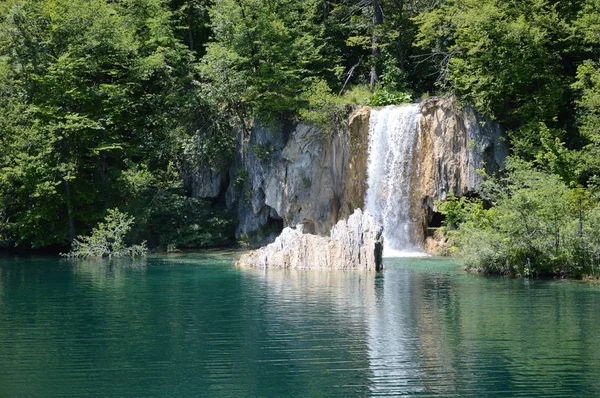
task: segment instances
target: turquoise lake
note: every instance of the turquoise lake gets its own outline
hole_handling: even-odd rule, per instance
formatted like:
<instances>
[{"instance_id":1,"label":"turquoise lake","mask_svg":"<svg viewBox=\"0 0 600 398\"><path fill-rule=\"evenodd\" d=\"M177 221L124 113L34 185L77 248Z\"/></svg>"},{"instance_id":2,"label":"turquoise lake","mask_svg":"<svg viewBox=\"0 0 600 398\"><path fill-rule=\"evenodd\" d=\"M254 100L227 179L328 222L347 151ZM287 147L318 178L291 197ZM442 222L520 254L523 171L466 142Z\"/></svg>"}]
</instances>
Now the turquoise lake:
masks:
<instances>
[{"instance_id":1,"label":"turquoise lake","mask_svg":"<svg viewBox=\"0 0 600 398\"><path fill-rule=\"evenodd\" d=\"M262 270L234 268L235 254L211 253L152 257L139 261L77 262L46 258L0 258L0 397L299 397L470 396L577 397L600 396L600 286L570 281L528 280L465 274L451 261L431 259L384 259L384 273Z\"/></svg>"}]
</instances>

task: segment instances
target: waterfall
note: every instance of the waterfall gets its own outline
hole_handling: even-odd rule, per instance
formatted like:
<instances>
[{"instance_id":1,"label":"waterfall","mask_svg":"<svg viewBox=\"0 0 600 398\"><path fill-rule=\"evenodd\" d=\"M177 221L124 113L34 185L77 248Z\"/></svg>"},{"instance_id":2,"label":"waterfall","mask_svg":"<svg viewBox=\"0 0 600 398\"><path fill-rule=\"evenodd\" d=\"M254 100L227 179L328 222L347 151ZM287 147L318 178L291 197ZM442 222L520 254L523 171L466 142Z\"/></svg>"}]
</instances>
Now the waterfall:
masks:
<instances>
[{"instance_id":1,"label":"waterfall","mask_svg":"<svg viewBox=\"0 0 600 398\"><path fill-rule=\"evenodd\" d=\"M420 111L417 104L401 106L389 106L379 110L371 110L369 133L369 148L367 174L367 190L365 202L366 209L384 225L384 257L390 257L422 255L422 230L412 198L412 189L418 177L420 134Z\"/></svg>"}]
</instances>

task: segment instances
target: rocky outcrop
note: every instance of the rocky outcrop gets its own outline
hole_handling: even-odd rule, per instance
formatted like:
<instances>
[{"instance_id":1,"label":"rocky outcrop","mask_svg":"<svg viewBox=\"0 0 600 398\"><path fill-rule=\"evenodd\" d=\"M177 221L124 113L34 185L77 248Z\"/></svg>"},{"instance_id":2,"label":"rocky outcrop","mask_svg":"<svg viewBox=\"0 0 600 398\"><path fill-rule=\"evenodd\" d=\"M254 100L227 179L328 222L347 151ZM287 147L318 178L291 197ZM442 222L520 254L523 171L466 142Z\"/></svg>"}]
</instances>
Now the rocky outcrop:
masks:
<instances>
[{"instance_id":1,"label":"rocky outcrop","mask_svg":"<svg viewBox=\"0 0 600 398\"><path fill-rule=\"evenodd\" d=\"M435 206L435 200L445 200L449 192L458 197L472 194L484 179L478 171L483 170L489 174L496 172L502 167L508 154L508 147L504 139L504 132L498 124L480 116L470 105L463 108L457 107L455 102L449 99L434 99L421 103L421 138L419 160L419 174L415 181L414 200L422 207L424 236L431 235L427 230L432 221L437 210Z\"/></svg>"},{"instance_id":2,"label":"rocky outcrop","mask_svg":"<svg viewBox=\"0 0 600 398\"><path fill-rule=\"evenodd\" d=\"M225 167L216 169L206 167L188 172L185 183L192 197L199 198L216 198L223 192L227 179L227 171Z\"/></svg>"},{"instance_id":3,"label":"rocky outcrop","mask_svg":"<svg viewBox=\"0 0 600 398\"><path fill-rule=\"evenodd\" d=\"M508 154L508 148L504 140L504 133L498 124L483 118L474 111L472 107L457 108L454 102L448 99L437 99L432 101L425 101L421 107L421 129L422 133L418 190L424 199L445 199L448 193L452 192L456 196L463 196L474 191L481 183L483 178L477 170L483 169L490 174L501 168Z\"/></svg>"},{"instance_id":4,"label":"rocky outcrop","mask_svg":"<svg viewBox=\"0 0 600 398\"><path fill-rule=\"evenodd\" d=\"M284 227L303 224L304 232L325 236L338 221L349 217L356 208L364 208L367 179L370 107L353 108L345 125L332 134L325 134L313 127L302 124L277 126L267 128L256 122L250 133L240 141L236 157L228 166L228 171L206 170L190 174L192 196L207 198L225 198L228 207L236 212L238 221L237 236L252 246L259 246L273 241ZM450 192L457 196L472 194L483 179L477 170L482 168L491 173L499 169L508 153L507 145L503 142L503 131L498 125L480 116L470 107L459 108L449 99L431 99L420 104L421 114L419 143L415 145L414 170L419 170L411 178L412 219L422 226L421 240L430 234L428 228L436 219L435 201L445 199Z\"/></svg>"},{"instance_id":5,"label":"rocky outcrop","mask_svg":"<svg viewBox=\"0 0 600 398\"><path fill-rule=\"evenodd\" d=\"M349 217L353 210L363 206L366 186L366 161L368 148L369 108L360 108L349 117L348 126L328 135L313 127L301 124L292 127L264 128L257 124L252 130L245 150L241 151L230 172L230 183L227 193L227 203L230 208L237 207L238 225L237 234L249 240L250 245L259 245L273 240L282 227L303 224L305 231L319 235L327 235L334 224L340 219Z\"/></svg>"},{"instance_id":6,"label":"rocky outcrop","mask_svg":"<svg viewBox=\"0 0 600 398\"><path fill-rule=\"evenodd\" d=\"M339 221L331 230L329 238L306 233L304 224L300 224L294 228L286 227L274 242L262 248L242 256L238 263L239 266L249 266L269 268L313 269L336 270L381 270L382 264L383 240L383 228L369 214L357 209L348 219Z\"/></svg>"},{"instance_id":7,"label":"rocky outcrop","mask_svg":"<svg viewBox=\"0 0 600 398\"><path fill-rule=\"evenodd\" d=\"M226 193L226 201L227 207L236 211L238 222L236 236L254 246L259 245L273 241L283 227L283 219L277 210L280 193L285 189L285 161L282 154L292 130L290 126L282 126L278 129L261 127L260 123L256 123L252 129L249 136L244 139L230 169L230 183Z\"/></svg>"}]
</instances>

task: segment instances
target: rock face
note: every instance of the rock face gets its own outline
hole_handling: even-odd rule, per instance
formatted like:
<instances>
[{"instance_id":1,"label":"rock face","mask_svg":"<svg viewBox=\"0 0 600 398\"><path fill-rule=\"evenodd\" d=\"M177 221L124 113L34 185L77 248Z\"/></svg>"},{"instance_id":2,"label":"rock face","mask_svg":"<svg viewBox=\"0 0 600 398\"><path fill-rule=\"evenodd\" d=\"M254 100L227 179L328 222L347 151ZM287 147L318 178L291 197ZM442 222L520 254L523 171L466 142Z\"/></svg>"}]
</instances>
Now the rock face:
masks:
<instances>
[{"instance_id":1,"label":"rock face","mask_svg":"<svg viewBox=\"0 0 600 398\"><path fill-rule=\"evenodd\" d=\"M422 209L423 237L431 236L427 228L431 224L437 210L434 203L437 200L445 200L449 192L458 197L472 194L484 179L477 171L483 169L489 174L496 172L502 167L508 154L508 147L504 139L504 133L499 125L478 115L472 107L458 108L450 99L434 99L421 104L421 139L419 161L420 165L419 175L415 182L415 201Z\"/></svg>"},{"instance_id":2,"label":"rock face","mask_svg":"<svg viewBox=\"0 0 600 398\"><path fill-rule=\"evenodd\" d=\"M359 107L350 116L348 120L348 128L344 132L342 137L343 143L343 187L340 202L339 214L338 219L347 219L353 212L357 208L364 208L364 203L367 187L367 171L368 147L369 143L370 107Z\"/></svg>"},{"instance_id":3,"label":"rock face","mask_svg":"<svg viewBox=\"0 0 600 398\"><path fill-rule=\"evenodd\" d=\"M303 224L303 231L324 237L339 220L347 219L356 208L364 208L367 179L370 107L358 107L352 110L345 126L332 134L326 135L313 127L302 124L277 126L267 128L256 122L249 135L239 142L238 154L225 171L203 170L191 175L190 190L196 197L225 199L227 206L236 212L238 220L236 235L253 246L260 246L273 241L284 227ZM483 181L477 170L483 168L489 173L500 169L508 152L501 127L482 118L470 107L459 109L448 99L433 99L421 103L420 139L414 169L419 171L411 178L412 192L410 202L414 204L412 217L419 220L422 230L417 233L424 239L429 235L428 228L436 217L435 200L444 200L450 192L457 196L469 195Z\"/></svg>"},{"instance_id":4,"label":"rock face","mask_svg":"<svg viewBox=\"0 0 600 398\"><path fill-rule=\"evenodd\" d=\"M236 211L238 222L236 233L238 238L245 239L254 246L273 241L283 227L283 221L278 210L279 195L285 188L285 161L283 157L283 150L291 134L290 127L285 126L278 129L267 129L256 123L244 143L244 148L238 148L236 157L229 171L230 177L230 183L226 193L226 201L227 207Z\"/></svg>"},{"instance_id":5,"label":"rock face","mask_svg":"<svg viewBox=\"0 0 600 398\"><path fill-rule=\"evenodd\" d=\"M319 235L327 235L334 224L340 219L349 217L353 210L363 206L366 183L366 162L368 147L369 108L360 108L350 116L348 126L330 135L324 134L315 128L302 124L292 126L267 129L257 124L252 130L244 155L235 159L230 171L230 184L226 195L228 208L237 208L238 223L237 234L247 239L251 245L259 245L273 240L283 227L303 223L305 231Z\"/></svg>"},{"instance_id":6,"label":"rock face","mask_svg":"<svg viewBox=\"0 0 600 398\"><path fill-rule=\"evenodd\" d=\"M445 199L448 193L452 192L456 196L463 196L474 191L481 183L484 178L476 171L483 169L489 173L495 172L501 168L508 154L508 148L503 139L504 133L498 124L481 117L470 106L459 110L451 100L445 99L424 102L421 107L421 126L422 134L420 162L420 172L418 190L425 200L436 199Z\"/></svg>"},{"instance_id":7,"label":"rock face","mask_svg":"<svg viewBox=\"0 0 600 398\"><path fill-rule=\"evenodd\" d=\"M339 221L331 230L330 237L319 236L305 233L303 224L299 224L295 229L288 227L284 229L279 237L272 243L262 248L242 256L238 263L239 266L250 266L268 268L312 269L333 270L382 270L383 228L369 214L357 209L348 219Z\"/></svg>"},{"instance_id":8,"label":"rock face","mask_svg":"<svg viewBox=\"0 0 600 398\"><path fill-rule=\"evenodd\" d=\"M194 170L188 172L186 184L190 192L192 197L199 198L217 198L223 190L227 176L227 171L223 168L219 169L205 168Z\"/></svg>"}]
</instances>

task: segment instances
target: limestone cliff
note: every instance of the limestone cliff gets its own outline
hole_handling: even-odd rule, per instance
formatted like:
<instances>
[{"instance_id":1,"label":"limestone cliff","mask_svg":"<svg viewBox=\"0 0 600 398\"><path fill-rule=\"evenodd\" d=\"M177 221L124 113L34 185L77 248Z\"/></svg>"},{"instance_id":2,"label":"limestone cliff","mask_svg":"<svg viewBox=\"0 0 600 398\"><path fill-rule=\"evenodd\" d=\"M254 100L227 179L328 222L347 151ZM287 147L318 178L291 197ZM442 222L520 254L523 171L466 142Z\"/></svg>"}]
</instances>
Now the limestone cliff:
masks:
<instances>
[{"instance_id":1,"label":"limestone cliff","mask_svg":"<svg viewBox=\"0 0 600 398\"><path fill-rule=\"evenodd\" d=\"M274 242L260 249L243 255L237 264L241 266L249 266L269 268L311 269L334 270L381 270L382 264L383 238L383 228L368 214L358 209L346 220L341 220L331 229L330 236L326 237L305 233L304 224L299 224L296 228L286 227Z\"/></svg>"},{"instance_id":2,"label":"limestone cliff","mask_svg":"<svg viewBox=\"0 0 600 398\"><path fill-rule=\"evenodd\" d=\"M503 139L504 134L499 125L481 117L470 107L462 109L457 109L451 100L437 100L424 102L421 107L421 128L422 132L420 162L419 190L425 199L445 199L446 195L451 192L457 196L463 196L473 191L482 181L482 177L477 171L482 168L488 172L497 171L502 165L508 153L508 148Z\"/></svg>"},{"instance_id":3,"label":"limestone cliff","mask_svg":"<svg viewBox=\"0 0 600 398\"><path fill-rule=\"evenodd\" d=\"M199 198L217 198L226 187L227 175L227 171L226 167L220 167L218 168L204 168L188 171L187 173L185 184L188 188L192 197Z\"/></svg>"},{"instance_id":4,"label":"limestone cliff","mask_svg":"<svg viewBox=\"0 0 600 398\"><path fill-rule=\"evenodd\" d=\"M230 184L226 194L228 206L237 208L239 223L237 232L253 245L272 241L282 227L303 223L306 231L319 235L326 235L338 220L349 216L353 210L363 206L366 183L366 160L368 148L369 108L359 108L349 118L348 125L328 136L313 127L302 124L290 128L266 129L257 124L252 130L247 147L235 160L230 171Z\"/></svg>"},{"instance_id":5,"label":"limestone cliff","mask_svg":"<svg viewBox=\"0 0 600 398\"><path fill-rule=\"evenodd\" d=\"M502 167L508 154L508 147L504 140L504 133L499 125L480 116L471 107L459 108L450 99L435 99L421 103L421 139L419 159L420 166L418 176L415 180L415 201L422 207L424 235L427 235L426 227L431 223L435 210L434 200L444 200L450 192L458 197L472 194L484 179L478 171L482 169L489 173L493 173Z\"/></svg>"},{"instance_id":6,"label":"limestone cliff","mask_svg":"<svg viewBox=\"0 0 600 398\"><path fill-rule=\"evenodd\" d=\"M367 166L369 137L370 107L358 107L350 116L348 120L348 126L344 133L343 137L344 165L343 186L338 219L345 219L349 217L356 208L364 208L364 203L367 186Z\"/></svg>"},{"instance_id":7,"label":"limestone cliff","mask_svg":"<svg viewBox=\"0 0 600 398\"><path fill-rule=\"evenodd\" d=\"M370 107L359 107L352 110L345 126L329 136L312 127L302 124L266 128L257 121L250 133L241 143L228 171L199 171L191 176L191 192L198 197L222 197L224 190L228 207L236 211L238 220L237 235L254 246L272 242L284 227L303 224L304 231L325 236L338 221L348 218L356 208L363 208L366 190L370 113ZM419 220L422 230L418 232L422 239L426 237L436 210L433 201L445 199L449 191L458 196L471 194L483 179L476 171L483 168L490 173L501 167L508 152L501 127L481 117L471 107L457 108L452 101L445 99L433 99L421 103L420 136L416 149L417 155L413 160L417 173L411 177L412 192L410 201L414 204L412 217Z\"/></svg>"}]
</instances>

